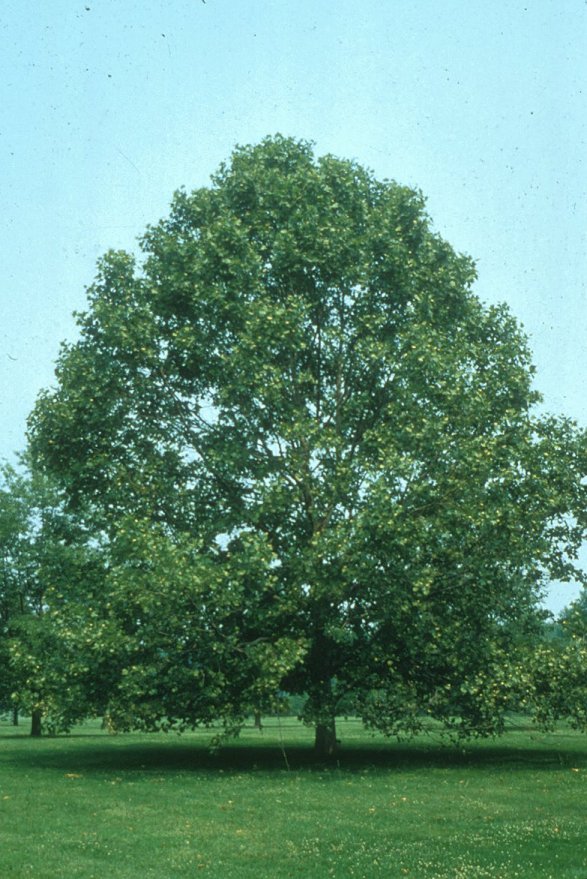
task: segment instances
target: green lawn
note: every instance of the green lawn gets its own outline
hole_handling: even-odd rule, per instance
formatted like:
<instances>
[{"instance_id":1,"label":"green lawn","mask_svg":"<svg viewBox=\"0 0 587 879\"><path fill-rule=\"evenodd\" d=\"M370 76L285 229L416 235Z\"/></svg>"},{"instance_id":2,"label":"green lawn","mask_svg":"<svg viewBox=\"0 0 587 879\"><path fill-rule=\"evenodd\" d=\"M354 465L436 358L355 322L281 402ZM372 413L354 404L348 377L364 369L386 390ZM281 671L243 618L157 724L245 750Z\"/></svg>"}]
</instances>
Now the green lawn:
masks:
<instances>
[{"instance_id":1,"label":"green lawn","mask_svg":"<svg viewBox=\"0 0 587 879\"><path fill-rule=\"evenodd\" d=\"M428 735L407 746L371 738L352 720L338 725L343 747L338 763L328 767L311 763L311 732L291 720L281 725L287 763L280 747L280 731L275 721L267 721L263 732L247 728L236 745L211 755L207 747L210 734L108 736L95 725L86 725L69 737L33 740L26 735L27 729L0 722L0 876L4 879L70 879L207 877L250 879L262 877L412 877L416 879L548 879L587 879L587 739L564 728L548 735L515 728L502 740L472 744L464 753Z\"/></svg>"}]
</instances>

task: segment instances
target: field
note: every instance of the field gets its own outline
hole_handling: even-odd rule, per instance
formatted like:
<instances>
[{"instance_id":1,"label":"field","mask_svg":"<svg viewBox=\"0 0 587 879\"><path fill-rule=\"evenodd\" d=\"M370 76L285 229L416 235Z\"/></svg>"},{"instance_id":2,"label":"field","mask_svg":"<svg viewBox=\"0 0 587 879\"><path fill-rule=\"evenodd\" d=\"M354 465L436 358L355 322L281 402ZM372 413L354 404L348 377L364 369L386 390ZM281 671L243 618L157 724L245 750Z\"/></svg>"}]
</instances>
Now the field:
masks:
<instances>
[{"instance_id":1,"label":"field","mask_svg":"<svg viewBox=\"0 0 587 879\"><path fill-rule=\"evenodd\" d=\"M587 879L587 738L566 729L543 735L515 725L501 740L475 743L463 750L446 744L432 734L405 745L370 737L357 722L345 721L338 726L343 745L339 760L329 767L311 762L311 732L292 720L266 722L263 732L247 728L233 746L211 754L208 731L183 735L106 735L96 724L80 727L70 737L30 740L26 726L15 728L0 721L0 876L4 879L104 879L142 879L298 877L453 879Z\"/></svg>"}]
</instances>

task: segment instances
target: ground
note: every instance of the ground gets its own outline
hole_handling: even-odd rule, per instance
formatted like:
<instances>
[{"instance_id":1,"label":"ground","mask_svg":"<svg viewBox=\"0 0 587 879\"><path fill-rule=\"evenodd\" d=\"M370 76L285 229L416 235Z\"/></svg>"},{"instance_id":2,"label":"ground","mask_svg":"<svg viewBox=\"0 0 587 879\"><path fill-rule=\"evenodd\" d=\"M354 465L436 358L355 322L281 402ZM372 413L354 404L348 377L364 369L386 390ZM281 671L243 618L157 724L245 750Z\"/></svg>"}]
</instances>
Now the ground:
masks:
<instances>
[{"instance_id":1,"label":"ground","mask_svg":"<svg viewBox=\"0 0 587 879\"><path fill-rule=\"evenodd\" d=\"M31 740L24 725L15 730L6 719L0 726L0 875L6 879L102 879L105 875L121 879L171 879L200 876L210 879L246 879L298 877L453 879L581 879L587 878L587 738L564 727L548 734L532 732L517 718L504 738L470 744L465 750L443 743L435 731L407 745L370 737L355 720L339 722L342 753L330 766L312 762L312 733L292 719L264 719L263 732L250 725L235 744L216 753L209 750L209 730L183 735L108 735L95 723L83 725L69 737Z\"/></svg>"}]
</instances>

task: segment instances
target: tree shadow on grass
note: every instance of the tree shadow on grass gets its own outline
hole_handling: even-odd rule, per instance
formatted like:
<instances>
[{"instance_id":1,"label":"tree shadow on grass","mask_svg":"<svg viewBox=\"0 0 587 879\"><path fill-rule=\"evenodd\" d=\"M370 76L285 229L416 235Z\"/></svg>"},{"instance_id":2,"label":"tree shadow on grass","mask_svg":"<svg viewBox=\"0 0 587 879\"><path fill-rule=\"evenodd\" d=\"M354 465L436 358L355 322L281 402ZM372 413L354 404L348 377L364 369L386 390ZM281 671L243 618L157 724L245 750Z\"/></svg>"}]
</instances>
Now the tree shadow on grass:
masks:
<instances>
[{"instance_id":1,"label":"tree shadow on grass","mask_svg":"<svg viewBox=\"0 0 587 879\"><path fill-rule=\"evenodd\" d=\"M52 769L85 773L123 773L140 774L165 771L173 774L195 772L212 775L229 772L249 773L310 772L352 773L370 771L411 771L450 768L469 768L480 770L536 771L570 767L587 769L587 740L584 747L532 746L515 747L491 742L469 744L465 747L414 742L402 745L395 742L341 746L339 755L327 762L317 760L310 746L265 746L246 743L225 746L213 751L207 745L173 739L164 743L127 741L121 736L105 741L102 735L52 739L48 747L11 747L8 762L29 768Z\"/></svg>"}]
</instances>

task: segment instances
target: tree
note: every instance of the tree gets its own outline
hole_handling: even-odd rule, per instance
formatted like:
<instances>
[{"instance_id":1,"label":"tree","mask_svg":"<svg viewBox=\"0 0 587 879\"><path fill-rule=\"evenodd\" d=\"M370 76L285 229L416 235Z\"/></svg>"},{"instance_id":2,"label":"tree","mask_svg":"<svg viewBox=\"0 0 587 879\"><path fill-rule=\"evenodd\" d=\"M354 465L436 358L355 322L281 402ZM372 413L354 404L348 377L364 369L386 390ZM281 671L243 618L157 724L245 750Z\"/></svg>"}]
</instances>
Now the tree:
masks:
<instances>
[{"instance_id":1,"label":"tree","mask_svg":"<svg viewBox=\"0 0 587 879\"><path fill-rule=\"evenodd\" d=\"M575 728L583 729L587 728L587 590L582 590L580 597L563 610L558 620L549 622L546 632L547 636L530 654L526 672L529 683L529 693L528 706L542 726L552 726L562 718L568 719Z\"/></svg>"},{"instance_id":2,"label":"tree","mask_svg":"<svg viewBox=\"0 0 587 879\"><path fill-rule=\"evenodd\" d=\"M587 590L583 589L577 598L561 612L558 621L558 625L567 630L567 634L575 634L578 636L587 636Z\"/></svg>"},{"instance_id":3,"label":"tree","mask_svg":"<svg viewBox=\"0 0 587 879\"><path fill-rule=\"evenodd\" d=\"M43 590L36 573L32 543L32 512L29 506L30 494L28 481L13 468L6 465L1 470L0 505L0 547L2 567L0 593L0 698L4 707L12 706L14 722L17 723L18 713L23 704L16 694L21 681L13 662L12 647L33 617L43 617ZM33 707L31 733L35 735L40 734L40 715Z\"/></svg>"},{"instance_id":4,"label":"tree","mask_svg":"<svg viewBox=\"0 0 587 879\"><path fill-rule=\"evenodd\" d=\"M7 489L7 484L14 476L13 471L5 467L2 473L3 486L0 492L0 561L1 565L0 584L0 708L13 710L14 723L18 720L17 707L12 704L13 678L10 660L9 639L14 626L14 621L25 612L24 594L21 587L19 566L17 562L21 553L21 537L26 519L22 505L17 497Z\"/></svg>"},{"instance_id":5,"label":"tree","mask_svg":"<svg viewBox=\"0 0 587 879\"><path fill-rule=\"evenodd\" d=\"M327 156L315 159L311 145L278 136L235 151L207 188L176 192L169 217L145 232L140 263L125 252L109 252L101 261L77 342L64 347L57 368L57 388L41 395L30 422L31 449L37 461L61 479L73 506L85 504L110 547L109 577L104 594L111 622L118 627L122 672L113 703L127 724L200 723L221 716L230 726L251 709L267 708L280 690L306 695L304 718L315 725L317 749L326 755L336 748L334 719L342 699L371 726L390 734L418 729L427 714L462 734L499 731L504 713L521 686L518 658L540 629L539 600L549 576L570 578L583 527L576 514L584 507L585 437L568 421L538 416L526 338L505 306L485 307L473 293L475 266L433 231L420 193L375 177L356 163Z\"/></svg>"},{"instance_id":6,"label":"tree","mask_svg":"<svg viewBox=\"0 0 587 879\"><path fill-rule=\"evenodd\" d=\"M65 511L61 493L50 478L37 473L5 466L0 491L0 548L2 565L0 591L0 700L3 705L26 711L31 715L31 735L41 736L42 722L49 729L66 729L75 721L89 714L99 706L98 689L103 677L104 661L90 655L87 636L96 617L92 607L92 595L99 585L103 571L98 546L89 547L87 535L78 519ZM68 608L67 624L59 611L66 603Z\"/></svg>"}]
</instances>

